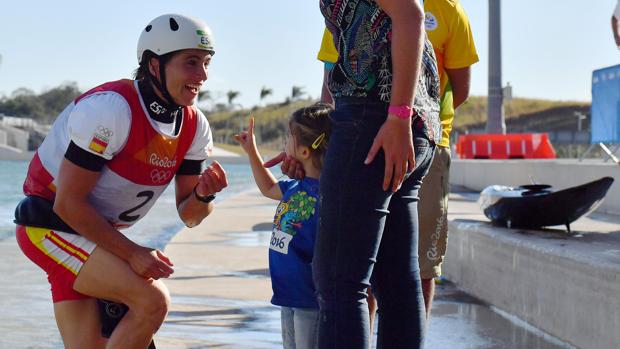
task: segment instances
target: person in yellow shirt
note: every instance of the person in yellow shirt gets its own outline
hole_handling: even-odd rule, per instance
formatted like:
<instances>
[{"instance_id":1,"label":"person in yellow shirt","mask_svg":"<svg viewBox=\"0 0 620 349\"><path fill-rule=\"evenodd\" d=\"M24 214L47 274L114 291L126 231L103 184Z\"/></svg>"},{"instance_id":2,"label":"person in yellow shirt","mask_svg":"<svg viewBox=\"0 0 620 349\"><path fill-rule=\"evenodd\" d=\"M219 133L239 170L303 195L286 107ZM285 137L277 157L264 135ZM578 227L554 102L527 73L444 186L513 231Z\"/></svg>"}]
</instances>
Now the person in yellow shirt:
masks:
<instances>
[{"instance_id":1,"label":"person in yellow shirt","mask_svg":"<svg viewBox=\"0 0 620 349\"><path fill-rule=\"evenodd\" d=\"M449 188L449 169L451 160L450 149L450 136L456 108L468 99L470 87L470 67L479 60L473 38L472 32L467 15L458 0L425 0L424 4L426 33L434 48L440 73L441 94L440 115L442 127L442 136L435 153L432 165L420 190L419 215L420 224L419 251L419 261L427 318L430 314L435 286L434 279L441 275L441 265L447 248L447 212ZM325 71L322 101L331 103L331 97L326 87L329 71L339 57L330 33L326 28L317 58L325 63ZM369 299L369 305L374 302Z\"/></svg>"}]
</instances>

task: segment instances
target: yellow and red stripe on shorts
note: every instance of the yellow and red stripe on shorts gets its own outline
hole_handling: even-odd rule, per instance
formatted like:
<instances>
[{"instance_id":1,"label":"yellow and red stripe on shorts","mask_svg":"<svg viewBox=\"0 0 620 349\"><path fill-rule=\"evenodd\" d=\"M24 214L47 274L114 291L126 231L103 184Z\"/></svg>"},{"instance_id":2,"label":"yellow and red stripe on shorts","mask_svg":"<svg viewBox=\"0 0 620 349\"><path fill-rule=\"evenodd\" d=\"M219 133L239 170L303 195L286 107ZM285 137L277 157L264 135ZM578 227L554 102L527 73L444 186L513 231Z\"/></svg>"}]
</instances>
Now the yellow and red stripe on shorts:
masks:
<instances>
[{"instance_id":1,"label":"yellow and red stripe on shorts","mask_svg":"<svg viewBox=\"0 0 620 349\"><path fill-rule=\"evenodd\" d=\"M74 290L73 285L80 270L95 248L96 244L79 235L43 228L18 225L16 229L16 237L19 245L24 254L48 274L48 279L51 285L53 302L68 300L84 299L89 297Z\"/></svg>"}]
</instances>

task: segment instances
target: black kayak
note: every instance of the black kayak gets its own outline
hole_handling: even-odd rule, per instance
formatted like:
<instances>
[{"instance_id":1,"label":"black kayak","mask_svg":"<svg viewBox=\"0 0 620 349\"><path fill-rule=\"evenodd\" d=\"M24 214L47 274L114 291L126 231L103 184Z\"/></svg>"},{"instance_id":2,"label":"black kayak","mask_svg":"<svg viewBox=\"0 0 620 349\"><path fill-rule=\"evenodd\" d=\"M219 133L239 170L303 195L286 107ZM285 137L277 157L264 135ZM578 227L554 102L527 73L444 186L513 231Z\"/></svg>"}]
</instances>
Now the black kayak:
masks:
<instances>
[{"instance_id":1,"label":"black kayak","mask_svg":"<svg viewBox=\"0 0 620 349\"><path fill-rule=\"evenodd\" d=\"M570 233L570 224L582 216L594 210L601 203L614 180L610 177L604 177L595 181L553 192L551 185L541 184L525 185L517 187L511 187L495 185L487 187L481 192L479 202L485 214L494 224L511 228L538 228L557 225L565 225Z\"/></svg>"}]
</instances>

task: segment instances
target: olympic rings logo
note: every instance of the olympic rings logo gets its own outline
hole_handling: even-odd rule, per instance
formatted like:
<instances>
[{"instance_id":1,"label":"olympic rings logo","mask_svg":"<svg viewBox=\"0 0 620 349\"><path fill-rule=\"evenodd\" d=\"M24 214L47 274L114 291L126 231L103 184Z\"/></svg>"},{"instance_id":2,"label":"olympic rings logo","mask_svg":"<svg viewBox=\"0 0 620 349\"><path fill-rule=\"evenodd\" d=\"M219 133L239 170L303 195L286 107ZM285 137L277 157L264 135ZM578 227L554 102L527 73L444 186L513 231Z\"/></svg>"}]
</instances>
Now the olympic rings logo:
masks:
<instances>
[{"instance_id":1,"label":"olympic rings logo","mask_svg":"<svg viewBox=\"0 0 620 349\"><path fill-rule=\"evenodd\" d=\"M99 125L96 130L96 133L107 138L111 137L113 135L113 131L100 125Z\"/></svg>"},{"instance_id":2,"label":"olympic rings logo","mask_svg":"<svg viewBox=\"0 0 620 349\"><path fill-rule=\"evenodd\" d=\"M151 179L153 183L158 184L164 183L168 181L172 176L172 172L168 170L163 170L153 169L150 174Z\"/></svg>"}]
</instances>

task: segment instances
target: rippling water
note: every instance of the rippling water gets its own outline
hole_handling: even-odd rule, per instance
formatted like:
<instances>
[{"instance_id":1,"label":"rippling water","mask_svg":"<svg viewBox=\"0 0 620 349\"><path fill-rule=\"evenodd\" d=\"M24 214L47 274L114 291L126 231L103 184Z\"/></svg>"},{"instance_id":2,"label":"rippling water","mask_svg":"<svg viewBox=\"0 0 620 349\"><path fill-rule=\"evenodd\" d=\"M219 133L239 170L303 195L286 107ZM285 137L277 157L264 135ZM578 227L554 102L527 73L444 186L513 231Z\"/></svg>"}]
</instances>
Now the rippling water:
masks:
<instances>
[{"instance_id":1,"label":"rippling water","mask_svg":"<svg viewBox=\"0 0 620 349\"><path fill-rule=\"evenodd\" d=\"M175 210L174 186L172 182L153 207L146 217L130 228L124 231L128 236L137 242L155 248L163 248L167 243L183 226ZM15 205L23 198L22 187L28 165L28 161L0 161L0 240L13 236L15 227L13 223ZM250 168L247 164L229 164L223 163L229 182L229 187L219 194L215 202L223 200L232 195L249 189L255 186Z\"/></svg>"}]
</instances>

